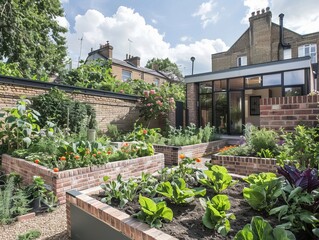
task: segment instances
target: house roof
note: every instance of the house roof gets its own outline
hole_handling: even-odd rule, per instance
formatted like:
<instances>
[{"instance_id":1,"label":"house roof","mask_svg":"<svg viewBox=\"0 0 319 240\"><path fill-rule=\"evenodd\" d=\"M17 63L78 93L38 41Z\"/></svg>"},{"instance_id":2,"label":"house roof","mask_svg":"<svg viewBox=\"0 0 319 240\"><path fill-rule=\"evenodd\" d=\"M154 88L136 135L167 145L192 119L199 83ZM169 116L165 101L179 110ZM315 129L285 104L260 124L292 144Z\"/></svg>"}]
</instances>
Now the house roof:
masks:
<instances>
[{"instance_id":1,"label":"house roof","mask_svg":"<svg viewBox=\"0 0 319 240\"><path fill-rule=\"evenodd\" d=\"M229 69L213 72L209 72L191 75L185 76L185 83L191 83L207 81L214 80L226 79L231 78L248 76L278 72L307 68L311 68L311 59L310 55L305 57L297 58L270 62L258 64L248 65L246 66L236 67Z\"/></svg>"}]
</instances>

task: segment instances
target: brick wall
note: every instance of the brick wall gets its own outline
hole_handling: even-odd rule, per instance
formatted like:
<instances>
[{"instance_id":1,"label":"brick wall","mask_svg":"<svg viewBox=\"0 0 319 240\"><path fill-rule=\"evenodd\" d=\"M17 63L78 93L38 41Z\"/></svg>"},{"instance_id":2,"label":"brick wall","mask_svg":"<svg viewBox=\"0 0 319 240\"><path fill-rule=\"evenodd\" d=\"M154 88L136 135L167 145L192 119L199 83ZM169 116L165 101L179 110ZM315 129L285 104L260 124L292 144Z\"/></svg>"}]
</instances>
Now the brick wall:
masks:
<instances>
[{"instance_id":1,"label":"brick wall","mask_svg":"<svg viewBox=\"0 0 319 240\"><path fill-rule=\"evenodd\" d=\"M25 184L31 184L34 176L40 176L45 180L46 184L50 185L61 203L65 203L65 191L73 189L81 190L97 186L103 182L103 177L106 175L111 177L111 179L115 179L118 174L122 174L123 178L126 179L130 177L135 177L140 176L142 172L154 173L164 167L164 155L160 153L156 154L156 155L127 160L112 162L103 165L86 167L62 171L57 173L52 171L52 170L29 161L12 157L6 154L2 155L2 168L6 173L15 172L21 175Z\"/></svg>"},{"instance_id":2,"label":"brick wall","mask_svg":"<svg viewBox=\"0 0 319 240\"><path fill-rule=\"evenodd\" d=\"M190 83L186 85L187 89L187 100L188 117L188 121L189 123L193 123L197 125L198 121L198 112L197 108L198 94L198 85L195 83Z\"/></svg>"},{"instance_id":3,"label":"brick wall","mask_svg":"<svg viewBox=\"0 0 319 240\"><path fill-rule=\"evenodd\" d=\"M282 127L288 130L293 130L296 125L303 124L309 126L315 126L317 123L317 117L319 113L318 103L319 99L319 96L294 96L290 97L277 97L273 98L261 99L260 106L260 126L277 130Z\"/></svg>"},{"instance_id":4,"label":"brick wall","mask_svg":"<svg viewBox=\"0 0 319 240\"><path fill-rule=\"evenodd\" d=\"M276 166L276 159L267 158L247 157L235 156L231 156L213 155L212 160L212 164L220 165L226 167L229 172L231 173L248 176L248 175L253 173L268 172L275 172L277 171Z\"/></svg>"},{"instance_id":5,"label":"brick wall","mask_svg":"<svg viewBox=\"0 0 319 240\"><path fill-rule=\"evenodd\" d=\"M176 165L178 165L180 161L179 156L181 153L185 154L185 156L193 158L209 155L215 152L226 145L226 140L219 140L217 141L213 141L211 142L192 145L184 146L170 146L158 145L154 145L154 148L156 152L163 153L165 157L165 166Z\"/></svg>"},{"instance_id":6,"label":"brick wall","mask_svg":"<svg viewBox=\"0 0 319 240\"><path fill-rule=\"evenodd\" d=\"M116 231L120 232L129 238L139 240L145 239L150 240L177 240L177 239L157 229L149 227L147 224L143 223L123 212L99 201L91 197L90 194L94 194L98 193L100 189L93 188L95 189L89 189L83 192L71 191L67 193L66 202L67 224L67 230L69 238L73 237L71 233L76 234L72 228L71 219L71 205L75 206L79 208L93 217L99 220L105 224L110 226ZM92 234L92 239L96 239L93 230ZM90 231L90 226L82 226L87 228L87 230Z\"/></svg>"}]
</instances>

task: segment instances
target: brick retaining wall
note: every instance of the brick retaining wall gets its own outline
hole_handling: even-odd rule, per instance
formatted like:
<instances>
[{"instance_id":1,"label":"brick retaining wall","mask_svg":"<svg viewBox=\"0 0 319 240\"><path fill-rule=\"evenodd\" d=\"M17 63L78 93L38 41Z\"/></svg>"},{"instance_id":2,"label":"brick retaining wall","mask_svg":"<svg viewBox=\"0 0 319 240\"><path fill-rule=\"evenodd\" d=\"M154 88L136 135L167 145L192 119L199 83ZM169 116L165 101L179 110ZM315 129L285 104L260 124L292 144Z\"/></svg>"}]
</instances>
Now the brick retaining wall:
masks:
<instances>
[{"instance_id":1,"label":"brick retaining wall","mask_svg":"<svg viewBox=\"0 0 319 240\"><path fill-rule=\"evenodd\" d=\"M260 106L260 126L266 128L278 130L282 127L288 130L294 130L294 127L301 124L309 126L314 126L318 124L317 118L319 111L318 104L319 96L302 96L280 97L271 98L265 99L261 99Z\"/></svg>"},{"instance_id":2,"label":"brick retaining wall","mask_svg":"<svg viewBox=\"0 0 319 240\"><path fill-rule=\"evenodd\" d=\"M213 141L211 142L192 145L184 146L175 146L157 145L153 145L155 150L155 152L163 153L165 156L165 166L176 165L178 165L179 161L180 161L179 156L182 152L185 156L193 158L200 157L212 154L213 153L220 148L224 147L226 144L226 140L216 140L218 141Z\"/></svg>"},{"instance_id":3,"label":"brick retaining wall","mask_svg":"<svg viewBox=\"0 0 319 240\"><path fill-rule=\"evenodd\" d=\"M72 189L81 190L97 186L103 182L103 177L106 175L111 177L111 179L115 179L118 174L122 174L123 178L126 179L130 177L136 177L140 176L142 172L153 173L163 168L164 166L164 154L159 153L152 156L142 157L134 159L112 162L107 163L103 165L86 167L62 171L57 173L43 166L25 160L12 157L6 154L2 154L2 169L7 173L15 172L21 175L25 184L30 184L33 180L33 176L41 176L52 189L59 199L60 203L65 203L65 192Z\"/></svg>"},{"instance_id":4,"label":"brick retaining wall","mask_svg":"<svg viewBox=\"0 0 319 240\"><path fill-rule=\"evenodd\" d=\"M229 172L241 175L245 175L248 176L248 175L253 173L268 172L277 172L276 163L276 159L268 158L249 157L241 156L231 156L217 155L217 154L212 156L212 164L220 165L225 167L227 168Z\"/></svg>"}]
</instances>

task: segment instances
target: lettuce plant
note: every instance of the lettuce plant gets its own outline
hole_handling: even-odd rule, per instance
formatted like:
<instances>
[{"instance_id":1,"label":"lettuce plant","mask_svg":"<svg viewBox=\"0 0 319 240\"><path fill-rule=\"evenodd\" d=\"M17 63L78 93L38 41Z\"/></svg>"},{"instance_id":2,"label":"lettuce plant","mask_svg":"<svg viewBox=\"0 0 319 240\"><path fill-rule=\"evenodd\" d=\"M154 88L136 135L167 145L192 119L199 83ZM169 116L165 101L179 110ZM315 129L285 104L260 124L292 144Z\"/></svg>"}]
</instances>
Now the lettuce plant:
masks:
<instances>
[{"instance_id":1,"label":"lettuce plant","mask_svg":"<svg viewBox=\"0 0 319 240\"><path fill-rule=\"evenodd\" d=\"M160 228L162 225L162 219L165 219L171 221L173 217L173 213L171 209L166 206L166 202L162 201L157 203L152 200L152 199L139 195L139 203L141 207L141 211L136 214L135 216L140 220L145 222L151 226L152 227Z\"/></svg>"},{"instance_id":2,"label":"lettuce plant","mask_svg":"<svg viewBox=\"0 0 319 240\"><path fill-rule=\"evenodd\" d=\"M203 206L205 210L205 214L202 218L203 223L207 228L216 230L220 235L226 236L227 234L230 230L230 223L229 219L234 220L236 216L232 213L226 213L230 208L230 202L227 195L224 195L220 194L215 196L210 200L205 201L202 197L200 200L201 205Z\"/></svg>"},{"instance_id":3,"label":"lettuce plant","mask_svg":"<svg viewBox=\"0 0 319 240\"><path fill-rule=\"evenodd\" d=\"M313 169L309 168L303 171L297 170L294 166L286 165L283 167L279 167L278 169L278 173L284 176L288 182L289 182L292 187L301 187L302 189L303 190L308 192L309 193L318 188L319 188L319 183L318 170L314 168Z\"/></svg>"},{"instance_id":4,"label":"lettuce plant","mask_svg":"<svg viewBox=\"0 0 319 240\"><path fill-rule=\"evenodd\" d=\"M253 217L250 224L244 225L246 226L235 235L234 240L294 240L296 239L293 233L284 229L285 228L278 227L272 228L270 224L261 217L260 216L257 216Z\"/></svg>"},{"instance_id":5,"label":"lettuce plant","mask_svg":"<svg viewBox=\"0 0 319 240\"><path fill-rule=\"evenodd\" d=\"M231 185L234 184L234 183L231 176L225 167L216 165L210 166L210 170L204 170L204 175L200 174L197 175L198 179L198 182L212 189L215 193L219 193L226 189Z\"/></svg>"},{"instance_id":6,"label":"lettuce plant","mask_svg":"<svg viewBox=\"0 0 319 240\"><path fill-rule=\"evenodd\" d=\"M245 180L250 183L250 186L243 189L243 195L244 197L252 208L259 211L264 210L269 211L274 205L277 202L278 198L282 193L282 183L280 179L276 177L276 178L270 173L263 173L256 175L256 174L248 176Z\"/></svg>"},{"instance_id":7,"label":"lettuce plant","mask_svg":"<svg viewBox=\"0 0 319 240\"><path fill-rule=\"evenodd\" d=\"M194 189L187 188L185 180L181 178L179 178L171 182L168 182L168 181L160 183L157 188L156 191L160 194L166 197L171 201L174 203L179 204L183 204L192 202L194 200L195 196L205 196L206 194L206 189L201 187L197 188L192 188Z\"/></svg>"}]
</instances>

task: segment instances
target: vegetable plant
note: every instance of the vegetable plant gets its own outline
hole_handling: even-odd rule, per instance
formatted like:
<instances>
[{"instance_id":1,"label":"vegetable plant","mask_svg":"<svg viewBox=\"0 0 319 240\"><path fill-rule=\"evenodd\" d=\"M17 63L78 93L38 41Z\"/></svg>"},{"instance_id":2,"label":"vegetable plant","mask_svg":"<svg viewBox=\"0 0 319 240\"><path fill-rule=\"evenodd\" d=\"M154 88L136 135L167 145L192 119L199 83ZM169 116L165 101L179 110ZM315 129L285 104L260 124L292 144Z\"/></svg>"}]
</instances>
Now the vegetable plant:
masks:
<instances>
[{"instance_id":1,"label":"vegetable plant","mask_svg":"<svg viewBox=\"0 0 319 240\"><path fill-rule=\"evenodd\" d=\"M261 217L257 216L253 217L250 224L244 225L246 226L235 235L234 240L294 240L296 239L293 233L281 227L276 226L278 227L272 228L272 227L268 222Z\"/></svg>"},{"instance_id":2,"label":"vegetable plant","mask_svg":"<svg viewBox=\"0 0 319 240\"><path fill-rule=\"evenodd\" d=\"M157 203L152 200L152 199L139 195L139 202L141 209L142 210L135 215L135 216L140 220L145 222L151 226L152 227L160 228L162 225L162 219L170 221L172 221L173 216L173 212L170 208L166 206L166 202L162 201Z\"/></svg>"},{"instance_id":3,"label":"vegetable plant","mask_svg":"<svg viewBox=\"0 0 319 240\"><path fill-rule=\"evenodd\" d=\"M258 175L251 175L245 180L251 183L249 187L245 187L243 190L243 195L244 197L252 208L259 211L264 210L268 211L274 206L282 192L282 183L280 179L275 177L271 174L266 174L262 173Z\"/></svg>"},{"instance_id":4,"label":"vegetable plant","mask_svg":"<svg viewBox=\"0 0 319 240\"><path fill-rule=\"evenodd\" d=\"M196 175L198 176L198 182L212 189L215 193L219 193L226 189L231 185L234 184L234 183L231 176L225 167L216 165L212 165L209 170L205 170L203 171L204 175L200 174Z\"/></svg>"},{"instance_id":5,"label":"vegetable plant","mask_svg":"<svg viewBox=\"0 0 319 240\"><path fill-rule=\"evenodd\" d=\"M229 219L230 220L234 220L236 216L232 213L227 213L231 206L227 195L219 194L215 196L210 200L208 199L206 200L202 198L200 200L201 205L202 205L205 210L205 214L202 219L203 223L207 228L216 230L217 232L223 236L226 236L230 229L231 228Z\"/></svg>"},{"instance_id":6,"label":"vegetable plant","mask_svg":"<svg viewBox=\"0 0 319 240\"><path fill-rule=\"evenodd\" d=\"M194 200L195 196L205 196L206 194L206 189L201 187L197 188L192 188L194 189L187 188L185 180L181 178L172 181L171 183L167 181L159 183L159 184L156 190L157 192L158 193L164 196L174 203L177 204L184 204L192 202Z\"/></svg>"}]
</instances>

